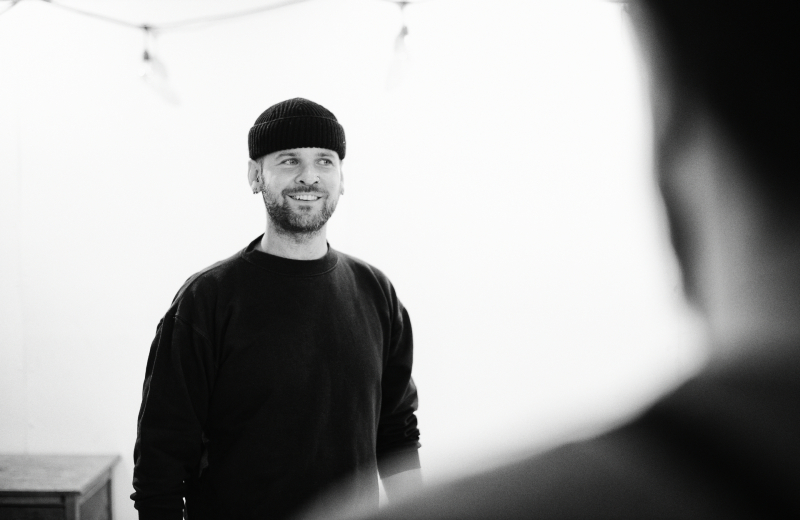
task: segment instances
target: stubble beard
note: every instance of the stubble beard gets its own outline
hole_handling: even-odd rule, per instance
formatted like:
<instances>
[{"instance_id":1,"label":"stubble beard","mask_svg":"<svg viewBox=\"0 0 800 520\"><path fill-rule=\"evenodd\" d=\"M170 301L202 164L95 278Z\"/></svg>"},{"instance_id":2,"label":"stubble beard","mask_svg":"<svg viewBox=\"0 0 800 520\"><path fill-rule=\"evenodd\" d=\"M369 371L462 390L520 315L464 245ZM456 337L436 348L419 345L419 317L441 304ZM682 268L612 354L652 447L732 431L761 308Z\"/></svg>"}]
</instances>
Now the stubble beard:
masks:
<instances>
[{"instance_id":1,"label":"stubble beard","mask_svg":"<svg viewBox=\"0 0 800 520\"><path fill-rule=\"evenodd\" d=\"M302 240L317 235L335 211L337 200L327 197L320 212L302 211L295 211L289 206L289 194L283 193L283 202L281 203L278 195L265 189L262 193L268 216L278 232ZM291 193L319 193L319 190L295 190Z\"/></svg>"}]
</instances>

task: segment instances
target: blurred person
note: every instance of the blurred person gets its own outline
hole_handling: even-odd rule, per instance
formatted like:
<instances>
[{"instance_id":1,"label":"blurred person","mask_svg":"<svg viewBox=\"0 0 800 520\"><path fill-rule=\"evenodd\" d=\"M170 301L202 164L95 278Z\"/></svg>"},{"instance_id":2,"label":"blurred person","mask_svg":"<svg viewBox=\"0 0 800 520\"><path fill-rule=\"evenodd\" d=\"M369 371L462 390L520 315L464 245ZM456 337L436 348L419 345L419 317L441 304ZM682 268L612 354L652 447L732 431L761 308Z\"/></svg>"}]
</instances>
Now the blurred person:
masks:
<instances>
[{"instance_id":1,"label":"blurred person","mask_svg":"<svg viewBox=\"0 0 800 520\"><path fill-rule=\"evenodd\" d=\"M626 423L592 439L572 443L496 469L439 486L406 503L387 507L379 519L587 518L688 518L715 519L800 517L800 279L800 201L798 81L798 2L763 3L696 0L633 0L628 8L649 72L658 182L669 221L672 243L681 268L685 295L706 325L710 354L706 367Z\"/></svg>"},{"instance_id":2,"label":"blurred person","mask_svg":"<svg viewBox=\"0 0 800 520\"><path fill-rule=\"evenodd\" d=\"M346 147L344 129L329 110L311 101L295 97L264 110L250 130L248 178L253 192L262 196L267 211L266 231L242 250L188 278L158 327L148 358L134 454L133 498L141 519L180 519L184 512L189 519L281 519L293 514L334 484L347 500L378 505L378 470L390 501L420 484L416 388L411 376L413 347L410 319L387 276L371 265L332 249L326 241L326 225L344 191L342 168Z\"/></svg>"}]
</instances>

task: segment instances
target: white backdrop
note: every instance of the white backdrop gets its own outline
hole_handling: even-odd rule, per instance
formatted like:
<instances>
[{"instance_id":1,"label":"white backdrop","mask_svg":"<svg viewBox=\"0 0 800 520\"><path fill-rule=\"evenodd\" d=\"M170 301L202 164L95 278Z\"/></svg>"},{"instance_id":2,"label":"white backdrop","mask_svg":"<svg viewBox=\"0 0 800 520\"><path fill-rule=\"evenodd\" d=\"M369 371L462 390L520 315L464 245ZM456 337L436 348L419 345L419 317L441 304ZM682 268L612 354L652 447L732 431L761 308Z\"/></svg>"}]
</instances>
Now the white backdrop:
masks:
<instances>
[{"instance_id":1,"label":"white backdrop","mask_svg":"<svg viewBox=\"0 0 800 520\"><path fill-rule=\"evenodd\" d=\"M280 100L301 95L325 105L337 115L347 131L346 192L328 228L332 246L373 263L389 275L412 317L416 348L415 378L420 390L421 453L426 479L436 481L613 424L692 371L702 359L697 333L681 304L678 280L651 179L646 95L631 37L619 5L599 0L431 0L407 6L409 67L399 87L385 87L401 17L397 7L381 0L314 0L243 19L160 35L157 50L181 104L169 105L138 77L142 50L142 33L70 13L36 0L25 0L0 19L0 451L39 453L117 453L124 457L115 474L115 515L123 520L136 518L129 499L133 446L144 367L155 326L186 277L243 247L264 230L263 203L250 193L246 177L246 132L261 110ZM263 5L265 0L205 1L63 0L71 5L138 22L154 23Z\"/></svg>"}]
</instances>

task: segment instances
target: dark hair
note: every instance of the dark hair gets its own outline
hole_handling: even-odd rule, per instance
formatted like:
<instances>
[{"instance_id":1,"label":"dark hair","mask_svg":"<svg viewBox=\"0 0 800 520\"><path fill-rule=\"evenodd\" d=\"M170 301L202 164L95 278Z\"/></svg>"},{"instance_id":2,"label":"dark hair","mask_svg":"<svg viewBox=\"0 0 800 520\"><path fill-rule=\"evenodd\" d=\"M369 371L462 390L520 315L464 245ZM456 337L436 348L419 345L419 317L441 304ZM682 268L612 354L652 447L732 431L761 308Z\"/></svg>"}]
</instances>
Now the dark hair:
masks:
<instances>
[{"instance_id":1,"label":"dark hair","mask_svg":"<svg viewBox=\"0 0 800 520\"><path fill-rule=\"evenodd\" d=\"M737 0L635 0L649 16L660 44L666 52L667 67L677 89L676 95L699 100L728 132L734 143L756 167L757 177L753 181L766 195L786 209L797 211L800 206L800 176L798 172L798 154L800 150L800 77L798 73L800 32L797 27L800 2L793 0L760 3Z\"/></svg>"}]
</instances>

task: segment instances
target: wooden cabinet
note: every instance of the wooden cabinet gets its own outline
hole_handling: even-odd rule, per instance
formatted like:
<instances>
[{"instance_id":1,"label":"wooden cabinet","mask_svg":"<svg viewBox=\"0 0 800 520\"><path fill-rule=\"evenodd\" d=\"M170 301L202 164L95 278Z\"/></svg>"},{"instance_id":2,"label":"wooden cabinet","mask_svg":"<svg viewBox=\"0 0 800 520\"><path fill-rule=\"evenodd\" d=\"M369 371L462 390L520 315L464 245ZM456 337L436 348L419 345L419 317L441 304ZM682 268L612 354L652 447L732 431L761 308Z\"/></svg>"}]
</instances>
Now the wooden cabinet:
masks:
<instances>
[{"instance_id":1,"label":"wooden cabinet","mask_svg":"<svg viewBox=\"0 0 800 520\"><path fill-rule=\"evenodd\" d=\"M112 469L119 459L116 455L75 456L71 455L12 455L0 454L0 520L110 520L112 516L111 503Z\"/></svg>"}]
</instances>

